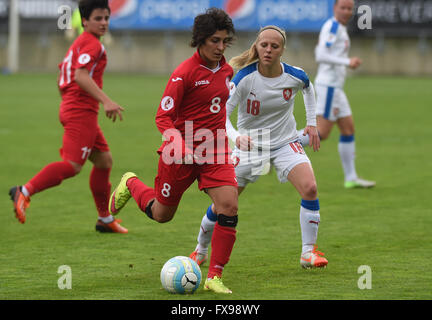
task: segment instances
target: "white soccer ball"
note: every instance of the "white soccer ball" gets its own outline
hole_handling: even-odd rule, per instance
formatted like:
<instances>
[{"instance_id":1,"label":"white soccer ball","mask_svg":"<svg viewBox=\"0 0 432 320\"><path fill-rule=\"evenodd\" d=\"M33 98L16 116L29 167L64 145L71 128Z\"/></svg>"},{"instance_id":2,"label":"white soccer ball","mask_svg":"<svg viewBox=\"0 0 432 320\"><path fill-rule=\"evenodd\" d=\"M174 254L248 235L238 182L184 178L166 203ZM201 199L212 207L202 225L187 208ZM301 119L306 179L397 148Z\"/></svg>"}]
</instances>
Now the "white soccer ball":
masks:
<instances>
[{"instance_id":1,"label":"white soccer ball","mask_svg":"<svg viewBox=\"0 0 432 320\"><path fill-rule=\"evenodd\" d=\"M201 271L198 265L195 261L188 257L182 256L177 256L168 260L164 265L161 271L160 275L162 286L169 292L174 293L185 294L190 294L194 293L199 286L201 282Z\"/></svg>"}]
</instances>

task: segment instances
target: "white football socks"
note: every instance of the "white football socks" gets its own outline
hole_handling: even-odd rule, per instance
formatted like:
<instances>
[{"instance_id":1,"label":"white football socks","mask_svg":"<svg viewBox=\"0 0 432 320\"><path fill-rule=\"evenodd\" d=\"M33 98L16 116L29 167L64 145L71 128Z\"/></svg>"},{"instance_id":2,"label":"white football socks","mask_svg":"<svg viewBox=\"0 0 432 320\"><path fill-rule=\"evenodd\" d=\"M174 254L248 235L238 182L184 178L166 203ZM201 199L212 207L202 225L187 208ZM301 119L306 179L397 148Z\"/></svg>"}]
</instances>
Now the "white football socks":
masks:
<instances>
[{"instance_id":1,"label":"white football socks","mask_svg":"<svg viewBox=\"0 0 432 320\"><path fill-rule=\"evenodd\" d=\"M211 241L212 235L216 222L217 221L211 221L207 216L207 214L205 214L202 219L202 220L199 233L197 239L198 243L196 249L199 253L203 254L207 254L208 250L208 247Z\"/></svg>"},{"instance_id":2,"label":"white football socks","mask_svg":"<svg viewBox=\"0 0 432 320\"><path fill-rule=\"evenodd\" d=\"M115 220L113 216L111 215L110 215L106 217L98 217L98 219L102 221L102 222L107 224L113 222Z\"/></svg>"},{"instance_id":3,"label":"white football socks","mask_svg":"<svg viewBox=\"0 0 432 320\"><path fill-rule=\"evenodd\" d=\"M28 197L29 195L29 193L25 186L22 186L21 188L21 192L22 192L24 196Z\"/></svg>"},{"instance_id":4,"label":"white football socks","mask_svg":"<svg viewBox=\"0 0 432 320\"><path fill-rule=\"evenodd\" d=\"M319 206L318 198L317 200L311 200L313 201L302 200L302 204L300 208L300 222L302 238L302 254L312 250L317 240L318 229L320 221Z\"/></svg>"},{"instance_id":5,"label":"white football socks","mask_svg":"<svg viewBox=\"0 0 432 320\"><path fill-rule=\"evenodd\" d=\"M339 144L338 145L338 149L345 177L345 181L353 181L358 178L355 167L355 143L354 136L340 136Z\"/></svg>"}]
</instances>

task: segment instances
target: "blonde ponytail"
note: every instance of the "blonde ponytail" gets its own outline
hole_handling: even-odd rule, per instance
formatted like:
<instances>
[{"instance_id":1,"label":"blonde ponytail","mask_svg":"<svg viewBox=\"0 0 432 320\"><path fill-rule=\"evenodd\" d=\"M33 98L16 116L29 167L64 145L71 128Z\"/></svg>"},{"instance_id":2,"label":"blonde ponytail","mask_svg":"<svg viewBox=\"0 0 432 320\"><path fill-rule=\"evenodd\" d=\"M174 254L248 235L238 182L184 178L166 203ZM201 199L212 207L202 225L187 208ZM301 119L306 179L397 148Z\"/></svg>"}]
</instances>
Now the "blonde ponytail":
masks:
<instances>
[{"instance_id":1,"label":"blonde ponytail","mask_svg":"<svg viewBox=\"0 0 432 320\"><path fill-rule=\"evenodd\" d=\"M232 58L229 62L229 63L233 68L238 70L258 60L258 53L256 49L256 45L257 41L256 39L255 41L248 50L245 51L241 54L237 56Z\"/></svg>"}]
</instances>

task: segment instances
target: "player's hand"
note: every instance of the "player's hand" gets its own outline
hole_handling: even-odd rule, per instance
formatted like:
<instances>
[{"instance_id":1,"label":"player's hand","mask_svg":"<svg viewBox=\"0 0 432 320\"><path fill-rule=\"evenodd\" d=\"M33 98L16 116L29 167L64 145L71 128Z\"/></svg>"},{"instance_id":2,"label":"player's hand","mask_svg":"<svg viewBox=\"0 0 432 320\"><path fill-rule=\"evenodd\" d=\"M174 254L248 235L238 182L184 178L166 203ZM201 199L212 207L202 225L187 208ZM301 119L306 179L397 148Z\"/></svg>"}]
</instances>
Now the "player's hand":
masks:
<instances>
[{"instance_id":1,"label":"player's hand","mask_svg":"<svg viewBox=\"0 0 432 320\"><path fill-rule=\"evenodd\" d=\"M318 151L320 147L320 140L317 128L314 126L306 126L304 130L303 135L309 135L309 145L311 148L312 146L314 151Z\"/></svg>"},{"instance_id":2,"label":"player's hand","mask_svg":"<svg viewBox=\"0 0 432 320\"><path fill-rule=\"evenodd\" d=\"M246 135L241 136L237 137L236 142L236 147L243 151L249 151L253 149L254 144L251 137Z\"/></svg>"},{"instance_id":3,"label":"player's hand","mask_svg":"<svg viewBox=\"0 0 432 320\"><path fill-rule=\"evenodd\" d=\"M354 57L350 58L349 68L350 67L351 69L355 69L359 67L362 63L362 60L360 58L356 57Z\"/></svg>"},{"instance_id":4,"label":"player's hand","mask_svg":"<svg viewBox=\"0 0 432 320\"><path fill-rule=\"evenodd\" d=\"M103 106L105 111L106 116L114 122L116 121L117 117L118 116L120 120L123 120L122 115L122 111L124 111L124 108L117 104L117 103L110 101L102 105Z\"/></svg>"}]
</instances>

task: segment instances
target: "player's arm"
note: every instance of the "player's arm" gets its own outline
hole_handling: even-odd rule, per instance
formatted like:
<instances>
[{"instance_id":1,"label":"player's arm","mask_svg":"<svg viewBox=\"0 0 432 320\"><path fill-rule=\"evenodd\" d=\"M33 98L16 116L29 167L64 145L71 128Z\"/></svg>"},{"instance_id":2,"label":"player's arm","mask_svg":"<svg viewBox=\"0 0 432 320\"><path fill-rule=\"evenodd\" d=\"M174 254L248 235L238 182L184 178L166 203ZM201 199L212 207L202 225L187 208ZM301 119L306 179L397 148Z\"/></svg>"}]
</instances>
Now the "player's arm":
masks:
<instances>
[{"instance_id":1,"label":"player's arm","mask_svg":"<svg viewBox=\"0 0 432 320\"><path fill-rule=\"evenodd\" d=\"M330 50L326 46L318 45L315 52L316 58L316 62L319 63L325 63L332 64L349 66L350 64L350 58L339 57L335 55L331 54Z\"/></svg>"},{"instance_id":2,"label":"player's arm","mask_svg":"<svg viewBox=\"0 0 432 320\"><path fill-rule=\"evenodd\" d=\"M170 141L172 145L170 148L165 147L164 152L168 152L173 146L175 154L174 158L176 162L180 161L184 163L191 163L193 155L193 146L187 146L182 136L180 131L175 128L174 122L177 117L178 109L182 102L186 85L184 76L173 74L170 78L167 84L156 115L156 125L158 129L162 134L164 141Z\"/></svg>"},{"instance_id":3,"label":"player's arm","mask_svg":"<svg viewBox=\"0 0 432 320\"><path fill-rule=\"evenodd\" d=\"M317 46L315 53L316 55L316 62L319 63L324 63L340 65L344 65L349 67L353 69L356 69L362 62L361 58L355 57L348 58L340 57L336 56L330 53L330 51L327 47L323 46Z\"/></svg>"},{"instance_id":4,"label":"player's arm","mask_svg":"<svg viewBox=\"0 0 432 320\"><path fill-rule=\"evenodd\" d=\"M234 127L230 119L230 116L232 112L235 108L236 106L234 101L230 101L231 97L226 104L227 113L226 124L226 128L227 134L230 140L234 142L238 148L244 151L247 151L251 149L253 145L252 141L250 137L246 135L241 135Z\"/></svg>"},{"instance_id":5,"label":"player's arm","mask_svg":"<svg viewBox=\"0 0 432 320\"><path fill-rule=\"evenodd\" d=\"M304 130L304 135L309 135L309 146L312 147L314 151L318 151L320 147L320 140L317 128L316 115L316 103L314 87L313 88L312 82L308 81L302 90L305 107L306 113L306 126Z\"/></svg>"},{"instance_id":6,"label":"player's arm","mask_svg":"<svg viewBox=\"0 0 432 320\"><path fill-rule=\"evenodd\" d=\"M228 138L235 143L237 138L241 135L240 134L234 127L230 119L230 117L232 113L236 107L239 101L239 92L236 87L236 85L234 82L230 82L230 96L226 103L226 129Z\"/></svg>"},{"instance_id":7,"label":"player's arm","mask_svg":"<svg viewBox=\"0 0 432 320\"><path fill-rule=\"evenodd\" d=\"M338 23L334 22L332 24L328 24L323 27L320 33L319 40L318 44L315 50L315 57L317 63L326 63L331 64L348 66L352 68L356 68L361 62L357 57L350 58L340 57L332 53L332 48L338 37L339 36L338 29L339 28Z\"/></svg>"},{"instance_id":8,"label":"player's arm","mask_svg":"<svg viewBox=\"0 0 432 320\"><path fill-rule=\"evenodd\" d=\"M96 83L91 77L87 69L83 67L75 70L75 81L80 87L82 89L91 95L95 99L103 105L105 112L106 116L114 121L116 120L117 116L122 120L122 112L124 109L119 105L111 100Z\"/></svg>"},{"instance_id":9,"label":"player's arm","mask_svg":"<svg viewBox=\"0 0 432 320\"><path fill-rule=\"evenodd\" d=\"M235 143L236 147L243 151L250 151L253 147L253 142L250 136L245 135L241 135L234 127L230 119L230 115L239 103L243 100L241 87L244 82L237 81L238 73L230 84L230 96L226 104L226 129L228 138Z\"/></svg>"}]
</instances>

